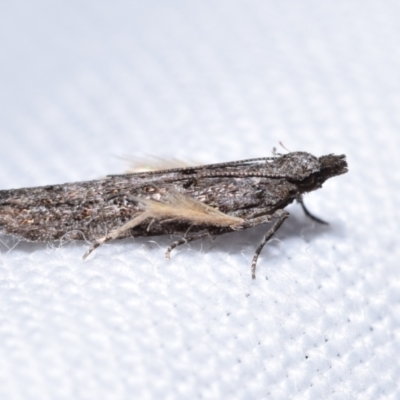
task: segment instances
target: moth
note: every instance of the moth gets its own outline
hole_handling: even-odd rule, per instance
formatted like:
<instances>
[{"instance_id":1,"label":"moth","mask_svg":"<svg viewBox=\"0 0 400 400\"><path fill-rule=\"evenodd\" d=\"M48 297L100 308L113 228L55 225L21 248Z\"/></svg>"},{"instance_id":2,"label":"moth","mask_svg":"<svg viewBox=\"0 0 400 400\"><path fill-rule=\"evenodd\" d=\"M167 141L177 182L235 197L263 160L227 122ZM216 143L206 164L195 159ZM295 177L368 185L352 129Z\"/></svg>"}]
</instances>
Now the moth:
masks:
<instances>
[{"instance_id":1,"label":"moth","mask_svg":"<svg viewBox=\"0 0 400 400\"><path fill-rule=\"evenodd\" d=\"M306 152L298 151L266 157L199 166L175 168L109 176L103 179L82 182L0 191L0 233L7 234L29 241L86 240L92 243L84 258L102 244L112 240L130 237L167 235L178 235L182 237L168 247L165 257L169 258L171 251L178 246L209 236L214 237L231 232L244 230L262 224L269 224L265 234L256 250L251 264L252 278L255 279L256 266L259 255L264 246L290 215L284 208L295 200L300 203L306 215L320 223L325 222L309 213L303 202L303 195L320 188L327 179L346 173L348 169L345 155L327 155L316 157Z\"/></svg>"}]
</instances>

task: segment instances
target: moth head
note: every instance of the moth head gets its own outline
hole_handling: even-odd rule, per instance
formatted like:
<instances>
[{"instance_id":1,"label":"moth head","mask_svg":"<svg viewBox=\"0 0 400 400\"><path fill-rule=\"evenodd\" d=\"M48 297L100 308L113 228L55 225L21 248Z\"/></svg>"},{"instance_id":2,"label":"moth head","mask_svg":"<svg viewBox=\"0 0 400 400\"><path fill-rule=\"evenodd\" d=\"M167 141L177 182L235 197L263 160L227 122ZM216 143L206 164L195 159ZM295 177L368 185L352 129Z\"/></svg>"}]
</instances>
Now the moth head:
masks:
<instances>
[{"instance_id":1,"label":"moth head","mask_svg":"<svg viewBox=\"0 0 400 400\"><path fill-rule=\"evenodd\" d=\"M277 170L276 169L277 174L284 176L291 182L300 182L307 179L311 175L318 172L320 169L320 162L318 158L309 153L303 152L292 152L287 154L280 157L276 160Z\"/></svg>"},{"instance_id":2,"label":"moth head","mask_svg":"<svg viewBox=\"0 0 400 400\"><path fill-rule=\"evenodd\" d=\"M346 159L346 155L338 155L330 154L323 156L319 157L320 166L320 170L319 174L321 183L332 177L340 175L348 172L348 168Z\"/></svg>"},{"instance_id":3,"label":"moth head","mask_svg":"<svg viewBox=\"0 0 400 400\"><path fill-rule=\"evenodd\" d=\"M318 158L308 153L300 152L286 154L286 157L290 157L292 176L288 176L289 181L296 184L302 192L308 192L320 188L325 181L330 178L336 176L346 173L348 171L347 167L346 156L329 154Z\"/></svg>"}]
</instances>

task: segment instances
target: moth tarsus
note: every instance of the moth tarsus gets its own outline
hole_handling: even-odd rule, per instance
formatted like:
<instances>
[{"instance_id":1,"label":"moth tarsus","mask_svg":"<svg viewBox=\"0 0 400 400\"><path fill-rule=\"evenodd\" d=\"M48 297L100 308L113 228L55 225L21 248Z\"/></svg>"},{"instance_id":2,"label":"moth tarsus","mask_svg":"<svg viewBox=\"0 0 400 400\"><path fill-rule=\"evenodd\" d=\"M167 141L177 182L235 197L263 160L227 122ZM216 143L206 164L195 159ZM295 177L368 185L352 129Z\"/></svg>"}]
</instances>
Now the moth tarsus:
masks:
<instances>
[{"instance_id":1,"label":"moth tarsus","mask_svg":"<svg viewBox=\"0 0 400 400\"><path fill-rule=\"evenodd\" d=\"M231 232L247 229L261 224L272 223L255 252L251 266L252 278L254 278L258 258L263 248L289 215L284 208L295 200L299 202L307 216L320 223L327 223L312 215L304 205L303 194L320 188L327 179L347 172L347 163L344 155L328 155L317 157L305 152L292 152L283 155L275 153L273 157L258 158L193 167L173 168L165 170L114 175L98 180L47 186L0 191L0 232L30 241L47 241L64 239L77 240L89 239L93 244L84 255L85 259L94 249L111 240L129 237L169 235L181 235L182 239L173 242L167 249L166 258L177 246L209 236L214 237Z\"/></svg>"}]
</instances>

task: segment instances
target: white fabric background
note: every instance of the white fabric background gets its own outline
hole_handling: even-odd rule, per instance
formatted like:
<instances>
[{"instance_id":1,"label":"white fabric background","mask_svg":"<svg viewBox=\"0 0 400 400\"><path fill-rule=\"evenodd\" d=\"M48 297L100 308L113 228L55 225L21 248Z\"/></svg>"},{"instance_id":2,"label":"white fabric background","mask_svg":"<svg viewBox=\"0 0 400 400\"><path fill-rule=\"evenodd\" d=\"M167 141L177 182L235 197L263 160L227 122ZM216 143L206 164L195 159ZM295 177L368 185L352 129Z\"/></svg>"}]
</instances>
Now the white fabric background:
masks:
<instances>
[{"instance_id":1,"label":"white fabric background","mask_svg":"<svg viewBox=\"0 0 400 400\"><path fill-rule=\"evenodd\" d=\"M323 189L308 196L305 202L315 214L331 222L329 227L316 226L295 204L288 209L293 214L259 258L257 281L250 280L250 260L266 226L178 248L169 262L163 257L171 237L126 240L104 245L85 263L81 258L87 247L86 243L30 244L2 236L0 247L0 399L400 399L400 287L399 213L400 154L400 7L398 1L256 1L63 1L2 1L0 7L0 189L92 179L123 171L126 165L114 156L151 154L192 159L203 163L269 155L280 140L291 150L306 150L316 155L347 153L350 173L327 182Z\"/></svg>"}]
</instances>

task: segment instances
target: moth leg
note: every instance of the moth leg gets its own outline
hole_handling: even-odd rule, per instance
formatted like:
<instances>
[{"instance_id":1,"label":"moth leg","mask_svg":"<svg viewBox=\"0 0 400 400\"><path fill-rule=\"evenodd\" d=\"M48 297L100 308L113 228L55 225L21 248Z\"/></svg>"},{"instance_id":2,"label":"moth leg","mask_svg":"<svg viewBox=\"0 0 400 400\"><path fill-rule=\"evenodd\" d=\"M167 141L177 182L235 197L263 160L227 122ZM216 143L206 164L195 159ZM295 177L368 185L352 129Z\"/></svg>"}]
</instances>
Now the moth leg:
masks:
<instances>
[{"instance_id":1,"label":"moth leg","mask_svg":"<svg viewBox=\"0 0 400 400\"><path fill-rule=\"evenodd\" d=\"M205 231L189 237L183 237L183 238L172 243L168 248L165 255L167 259L170 259L170 254L172 250L179 246L202 238L209 235L209 231Z\"/></svg>"},{"instance_id":2,"label":"moth leg","mask_svg":"<svg viewBox=\"0 0 400 400\"><path fill-rule=\"evenodd\" d=\"M252 279L256 278L255 272L256 270L256 266L258 258L264 246L268 241L275 233L289 216L288 212L283 210L279 210L272 216L278 217L278 219L274 224L267 232L264 236L260 244L256 250L253 258L251 267L252 275Z\"/></svg>"},{"instance_id":3,"label":"moth leg","mask_svg":"<svg viewBox=\"0 0 400 400\"><path fill-rule=\"evenodd\" d=\"M148 225L146 230L149 232L151 227L155 221L155 219L152 219Z\"/></svg>"},{"instance_id":4,"label":"moth leg","mask_svg":"<svg viewBox=\"0 0 400 400\"><path fill-rule=\"evenodd\" d=\"M321 223L319 224L329 225L329 223L313 215L306 207L302 198L300 197L301 198L297 198L297 202L301 205L304 212L308 217L316 222Z\"/></svg>"}]
</instances>

